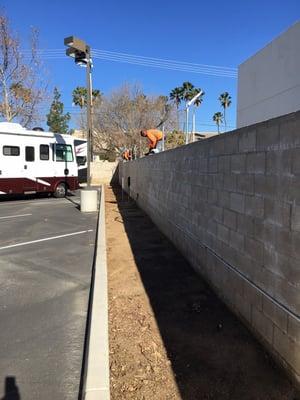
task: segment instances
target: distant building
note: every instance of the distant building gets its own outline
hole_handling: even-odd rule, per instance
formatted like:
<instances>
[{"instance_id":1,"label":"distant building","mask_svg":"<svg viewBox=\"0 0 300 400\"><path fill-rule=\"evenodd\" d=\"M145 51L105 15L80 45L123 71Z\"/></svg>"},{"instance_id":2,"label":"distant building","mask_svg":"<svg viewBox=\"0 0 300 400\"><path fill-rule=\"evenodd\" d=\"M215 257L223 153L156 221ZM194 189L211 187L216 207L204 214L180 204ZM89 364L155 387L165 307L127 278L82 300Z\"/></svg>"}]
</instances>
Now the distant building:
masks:
<instances>
[{"instance_id":1,"label":"distant building","mask_svg":"<svg viewBox=\"0 0 300 400\"><path fill-rule=\"evenodd\" d=\"M238 73L238 94L237 117L237 126L238 128L260 122L289 113L300 110L300 21L299 21L261 50L239 66Z\"/></svg>"}]
</instances>

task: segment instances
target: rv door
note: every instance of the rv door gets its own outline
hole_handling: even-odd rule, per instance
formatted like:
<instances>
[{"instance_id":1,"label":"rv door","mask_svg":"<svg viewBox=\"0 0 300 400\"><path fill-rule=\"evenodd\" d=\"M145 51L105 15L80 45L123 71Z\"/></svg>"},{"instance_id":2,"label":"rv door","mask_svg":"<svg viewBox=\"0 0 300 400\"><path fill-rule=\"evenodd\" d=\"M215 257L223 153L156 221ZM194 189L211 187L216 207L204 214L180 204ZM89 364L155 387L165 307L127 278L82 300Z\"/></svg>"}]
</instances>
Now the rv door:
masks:
<instances>
[{"instance_id":1,"label":"rv door","mask_svg":"<svg viewBox=\"0 0 300 400\"><path fill-rule=\"evenodd\" d=\"M24 162L23 166L24 186L24 192L36 192L37 188L37 170L35 161L36 155L37 157L34 146L25 146Z\"/></svg>"},{"instance_id":2,"label":"rv door","mask_svg":"<svg viewBox=\"0 0 300 400\"><path fill-rule=\"evenodd\" d=\"M0 178L2 178L0 184L0 194L23 193L24 180L23 175L23 148L19 145L11 144L9 139L5 138L3 141L4 143L2 147L2 142L0 148L1 152L0 157Z\"/></svg>"},{"instance_id":3,"label":"rv door","mask_svg":"<svg viewBox=\"0 0 300 400\"><path fill-rule=\"evenodd\" d=\"M70 174L70 167L72 167L72 162L73 164L74 158L72 148L72 146L68 144L55 143L54 145L55 151L55 173L57 177L63 177L67 178Z\"/></svg>"}]
</instances>

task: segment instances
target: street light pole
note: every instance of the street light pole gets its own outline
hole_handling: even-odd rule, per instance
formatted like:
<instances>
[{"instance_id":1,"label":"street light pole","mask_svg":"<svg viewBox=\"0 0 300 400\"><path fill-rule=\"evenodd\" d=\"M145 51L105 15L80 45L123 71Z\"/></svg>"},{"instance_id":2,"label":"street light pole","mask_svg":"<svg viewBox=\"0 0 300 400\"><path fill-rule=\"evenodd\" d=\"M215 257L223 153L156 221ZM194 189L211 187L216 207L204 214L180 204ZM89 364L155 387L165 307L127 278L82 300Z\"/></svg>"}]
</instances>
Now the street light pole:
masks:
<instances>
[{"instance_id":1,"label":"street light pole","mask_svg":"<svg viewBox=\"0 0 300 400\"><path fill-rule=\"evenodd\" d=\"M97 190L94 190L91 186L91 171L90 164L92 157L92 85L91 70L92 66L91 51L90 47L83 41L73 36L71 36L64 39L64 44L69 47L66 51L66 55L72 57L77 65L85 66L87 68L86 73L87 99L87 170L87 187L85 190L81 190L80 194L81 198L81 212L87 212L96 211L98 204L98 195Z\"/></svg>"},{"instance_id":2,"label":"street light pole","mask_svg":"<svg viewBox=\"0 0 300 400\"><path fill-rule=\"evenodd\" d=\"M192 142L196 141L195 140L195 136L196 122L195 108L194 106L193 113L193 117L192 132Z\"/></svg>"},{"instance_id":3,"label":"street light pole","mask_svg":"<svg viewBox=\"0 0 300 400\"><path fill-rule=\"evenodd\" d=\"M86 66L86 75L87 97L87 162L87 187L89 188L91 185L91 173L90 163L92 160L92 83L91 72L92 66L91 51L90 47L82 40L73 36L71 36L64 39L64 44L69 47L66 51L66 55L74 58L76 64L82 66Z\"/></svg>"},{"instance_id":4,"label":"street light pole","mask_svg":"<svg viewBox=\"0 0 300 400\"><path fill-rule=\"evenodd\" d=\"M92 122L93 124L92 117L92 88L91 69L91 65L90 48L91 47L87 46L86 57L87 61L86 66L86 71L87 99L87 187L91 187L90 163L92 159Z\"/></svg>"},{"instance_id":5,"label":"street light pole","mask_svg":"<svg viewBox=\"0 0 300 400\"><path fill-rule=\"evenodd\" d=\"M189 141L188 138L188 119L189 107L194 104L194 103L203 93L203 91L201 89L190 101L186 103L186 143L187 145ZM194 128L193 129L194 131Z\"/></svg>"},{"instance_id":6,"label":"street light pole","mask_svg":"<svg viewBox=\"0 0 300 400\"><path fill-rule=\"evenodd\" d=\"M189 116L189 107L187 103L186 108L186 133L185 144L188 144L188 132Z\"/></svg>"}]
</instances>

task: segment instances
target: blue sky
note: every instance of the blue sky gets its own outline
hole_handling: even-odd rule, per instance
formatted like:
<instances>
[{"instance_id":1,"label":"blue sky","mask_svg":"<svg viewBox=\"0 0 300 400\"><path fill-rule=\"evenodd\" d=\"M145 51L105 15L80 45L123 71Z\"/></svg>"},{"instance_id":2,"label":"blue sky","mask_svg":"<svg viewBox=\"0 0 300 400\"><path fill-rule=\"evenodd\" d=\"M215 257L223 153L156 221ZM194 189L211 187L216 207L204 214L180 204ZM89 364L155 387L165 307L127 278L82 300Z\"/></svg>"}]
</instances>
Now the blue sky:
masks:
<instances>
[{"instance_id":1,"label":"blue sky","mask_svg":"<svg viewBox=\"0 0 300 400\"><path fill-rule=\"evenodd\" d=\"M25 41L31 26L38 27L40 34L40 47L44 49L63 49L63 38L70 35L78 36L90 44L92 48L187 62L237 68L240 64L298 20L300 15L300 0L259 0L210 1L192 0L188 1L170 0L161 1L113 0L107 1L91 0L87 2L75 0L54 0L50 1L34 0L2 0L0 2L11 22L12 27ZM126 82L139 82L147 94L168 95L171 89L182 84L183 81L191 81L195 86L203 88L206 93L203 104L197 113L197 130L215 130L211 116L220 109L218 97L221 92L228 91L232 97L233 102L228 111L228 125L235 128L236 112L237 80L232 78L216 77L186 72L159 69L95 59L93 74L94 86L106 94ZM68 111L76 112L76 108L72 107L71 91L74 87L85 84L85 70L74 65L71 59L67 57L45 61L49 74L51 91L54 85L61 91L63 100Z\"/></svg>"}]
</instances>

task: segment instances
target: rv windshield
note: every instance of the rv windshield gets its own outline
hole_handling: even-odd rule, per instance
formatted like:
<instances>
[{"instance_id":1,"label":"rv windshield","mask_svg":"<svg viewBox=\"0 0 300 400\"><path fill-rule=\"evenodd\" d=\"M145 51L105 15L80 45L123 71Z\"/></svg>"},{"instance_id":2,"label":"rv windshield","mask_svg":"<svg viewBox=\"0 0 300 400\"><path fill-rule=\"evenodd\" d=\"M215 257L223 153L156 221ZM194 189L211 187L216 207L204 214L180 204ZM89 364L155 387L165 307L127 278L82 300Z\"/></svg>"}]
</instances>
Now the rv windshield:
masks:
<instances>
[{"instance_id":1,"label":"rv windshield","mask_svg":"<svg viewBox=\"0 0 300 400\"><path fill-rule=\"evenodd\" d=\"M56 161L62 161L71 162L73 161L73 157L72 146L70 145L60 144L56 144Z\"/></svg>"}]
</instances>

